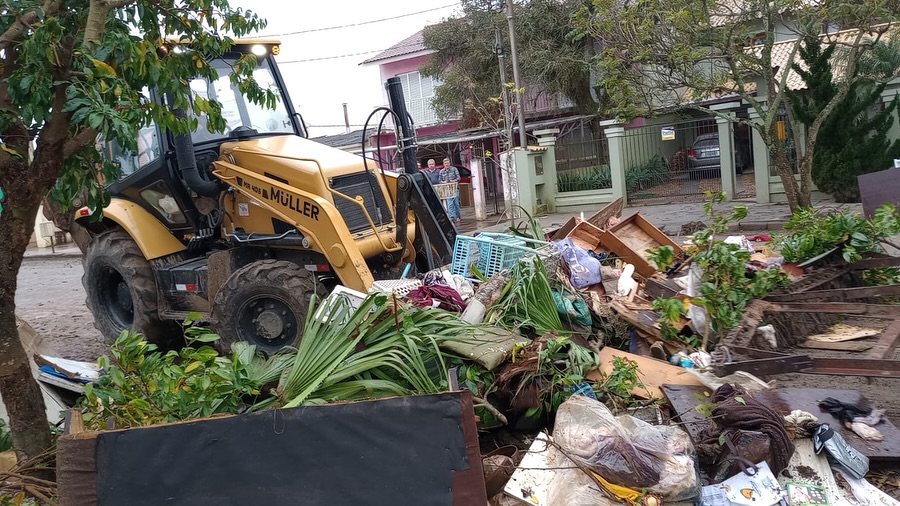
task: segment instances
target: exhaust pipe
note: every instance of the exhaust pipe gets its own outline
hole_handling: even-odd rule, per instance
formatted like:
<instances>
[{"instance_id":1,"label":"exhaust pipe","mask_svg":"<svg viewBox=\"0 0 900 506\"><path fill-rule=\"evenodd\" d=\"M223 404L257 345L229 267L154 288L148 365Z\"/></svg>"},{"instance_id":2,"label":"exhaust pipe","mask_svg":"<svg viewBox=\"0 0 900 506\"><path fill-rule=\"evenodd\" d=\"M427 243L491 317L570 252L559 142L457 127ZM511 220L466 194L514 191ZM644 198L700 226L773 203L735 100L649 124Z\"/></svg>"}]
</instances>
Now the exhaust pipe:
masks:
<instances>
[{"instance_id":1,"label":"exhaust pipe","mask_svg":"<svg viewBox=\"0 0 900 506\"><path fill-rule=\"evenodd\" d=\"M187 184L189 188L201 196L208 197L217 197L223 189L218 180L210 181L205 179L200 175L195 156L193 144L190 133L184 134L176 134L174 137L174 147L177 163L182 173L182 177ZM175 116L180 119L186 119L186 114L184 110L180 108L173 108L172 111ZM171 107L174 102L174 98L170 93L166 93L166 98Z\"/></svg>"}]
</instances>

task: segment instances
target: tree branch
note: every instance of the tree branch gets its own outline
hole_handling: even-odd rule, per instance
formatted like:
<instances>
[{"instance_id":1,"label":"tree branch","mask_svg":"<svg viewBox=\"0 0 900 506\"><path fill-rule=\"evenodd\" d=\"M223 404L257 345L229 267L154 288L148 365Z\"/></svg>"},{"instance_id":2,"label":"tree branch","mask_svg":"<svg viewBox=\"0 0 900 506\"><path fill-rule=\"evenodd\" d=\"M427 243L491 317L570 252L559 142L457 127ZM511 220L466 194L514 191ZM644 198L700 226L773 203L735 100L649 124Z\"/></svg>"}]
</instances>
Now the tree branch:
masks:
<instances>
[{"instance_id":1,"label":"tree branch","mask_svg":"<svg viewBox=\"0 0 900 506\"><path fill-rule=\"evenodd\" d=\"M94 141L97 137L99 133L96 129L87 128L80 131L69 139L64 146L63 151L63 159L68 158L68 157L77 153L87 145Z\"/></svg>"},{"instance_id":2,"label":"tree branch","mask_svg":"<svg viewBox=\"0 0 900 506\"><path fill-rule=\"evenodd\" d=\"M38 18L38 13L36 9L19 16L15 22L9 26L5 32L0 37L0 50L7 48L11 43L16 41ZM61 0L45 0L42 8L45 15L54 15L61 5Z\"/></svg>"}]
</instances>

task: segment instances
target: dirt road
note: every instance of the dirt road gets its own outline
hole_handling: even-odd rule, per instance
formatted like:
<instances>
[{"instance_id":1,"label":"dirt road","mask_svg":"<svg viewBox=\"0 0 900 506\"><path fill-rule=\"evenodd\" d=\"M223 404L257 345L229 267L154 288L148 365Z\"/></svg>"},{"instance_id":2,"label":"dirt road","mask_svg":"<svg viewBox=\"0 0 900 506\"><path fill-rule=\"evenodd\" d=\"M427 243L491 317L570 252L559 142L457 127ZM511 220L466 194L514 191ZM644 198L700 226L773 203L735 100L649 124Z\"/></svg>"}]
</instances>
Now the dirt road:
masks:
<instances>
[{"instance_id":1,"label":"dirt road","mask_svg":"<svg viewBox=\"0 0 900 506\"><path fill-rule=\"evenodd\" d=\"M16 298L17 314L31 325L43 338L42 352L70 359L92 361L105 353L106 347L100 334L93 326L93 318L85 306L85 294L81 281L83 271L80 257L26 257L20 270Z\"/></svg>"}]
</instances>

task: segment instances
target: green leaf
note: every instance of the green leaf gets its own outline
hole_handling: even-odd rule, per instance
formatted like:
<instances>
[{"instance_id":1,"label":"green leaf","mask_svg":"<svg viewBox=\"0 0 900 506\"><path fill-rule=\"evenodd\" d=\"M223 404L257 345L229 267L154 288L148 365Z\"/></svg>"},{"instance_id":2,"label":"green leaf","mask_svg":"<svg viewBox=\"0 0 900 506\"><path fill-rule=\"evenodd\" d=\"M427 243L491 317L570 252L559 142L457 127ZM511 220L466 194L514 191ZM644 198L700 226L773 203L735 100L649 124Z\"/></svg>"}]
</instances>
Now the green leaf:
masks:
<instances>
[{"instance_id":1,"label":"green leaf","mask_svg":"<svg viewBox=\"0 0 900 506\"><path fill-rule=\"evenodd\" d=\"M737 403L744 405L746 405L746 403L742 396L735 396L734 399Z\"/></svg>"}]
</instances>

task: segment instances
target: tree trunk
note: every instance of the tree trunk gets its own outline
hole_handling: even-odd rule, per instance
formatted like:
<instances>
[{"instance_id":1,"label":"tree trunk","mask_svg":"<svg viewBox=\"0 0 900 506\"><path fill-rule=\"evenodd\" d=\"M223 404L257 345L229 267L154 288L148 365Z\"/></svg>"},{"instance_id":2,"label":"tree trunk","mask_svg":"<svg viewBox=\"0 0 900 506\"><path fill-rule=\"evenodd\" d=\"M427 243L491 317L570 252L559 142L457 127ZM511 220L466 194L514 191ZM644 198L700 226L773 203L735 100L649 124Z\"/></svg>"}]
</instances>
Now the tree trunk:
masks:
<instances>
[{"instance_id":1,"label":"tree trunk","mask_svg":"<svg viewBox=\"0 0 900 506\"><path fill-rule=\"evenodd\" d=\"M787 157L783 147L772 146L771 151L775 164L776 171L783 183L789 206L792 212L796 211L800 206L800 190L791 165Z\"/></svg>"},{"instance_id":2,"label":"tree trunk","mask_svg":"<svg viewBox=\"0 0 900 506\"><path fill-rule=\"evenodd\" d=\"M803 207L811 207L812 177L811 178L812 166L812 155L811 150L813 149L807 142L806 152L799 162L800 182L798 197L798 206Z\"/></svg>"},{"instance_id":3,"label":"tree trunk","mask_svg":"<svg viewBox=\"0 0 900 506\"><path fill-rule=\"evenodd\" d=\"M7 203L0 216L0 390L9 415L12 444L20 461L39 455L52 445L43 398L36 380L33 375L29 359L19 338L15 315L15 294L19 269L33 229L33 225L41 199L16 195L14 188L7 188Z\"/></svg>"}]
</instances>

